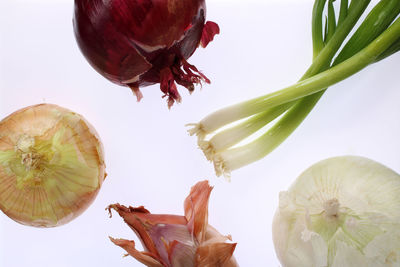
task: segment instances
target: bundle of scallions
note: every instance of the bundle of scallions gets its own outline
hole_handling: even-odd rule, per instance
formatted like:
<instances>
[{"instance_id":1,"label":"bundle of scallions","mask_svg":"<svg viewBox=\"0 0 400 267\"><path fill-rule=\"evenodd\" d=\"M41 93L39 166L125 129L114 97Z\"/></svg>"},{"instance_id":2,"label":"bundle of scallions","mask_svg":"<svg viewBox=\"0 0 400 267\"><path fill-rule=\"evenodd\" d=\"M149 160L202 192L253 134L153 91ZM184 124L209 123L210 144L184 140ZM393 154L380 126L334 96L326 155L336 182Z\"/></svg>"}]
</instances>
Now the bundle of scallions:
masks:
<instances>
[{"instance_id":1,"label":"bundle of scallions","mask_svg":"<svg viewBox=\"0 0 400 267\"><path fill-rule=\"evenodd\" d=\"M335 0L316 0L313 7L312 22L313 62L300 80L293 85L266 95L224 108L210 114L196 124L188 124L191 128L188 133L198 136L198 145L203 151L208 160L212 161L217 175L223 175L229 177L231 171L263 158L283 142L301 123L311 111L325 92L327 88L353 75L371 64L375 63L391 55L400 50L400 0L381 0L374 5L366 16L362 16L372 0L342 0L335 3ZM242 145L243 141L266 126L268 130L259 137Z\"/></svg>"}]
</instances>

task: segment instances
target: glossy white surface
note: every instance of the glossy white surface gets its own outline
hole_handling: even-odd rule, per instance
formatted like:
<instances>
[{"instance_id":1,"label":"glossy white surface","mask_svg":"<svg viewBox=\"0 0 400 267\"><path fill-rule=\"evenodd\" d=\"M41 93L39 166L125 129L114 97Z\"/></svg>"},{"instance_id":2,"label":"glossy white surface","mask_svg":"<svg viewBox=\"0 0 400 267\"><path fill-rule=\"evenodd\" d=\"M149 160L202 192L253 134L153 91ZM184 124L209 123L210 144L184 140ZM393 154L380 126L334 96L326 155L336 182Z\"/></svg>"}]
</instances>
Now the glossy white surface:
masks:
<instances>
[{"instance_id":1,"label":"glossy white surface","mask_svg":"<svg viewBox=\"0 0 400 267\"><path fill-rule=\"evenodd\" d=\"M137 240L134 234L116 214L111 220L104 208L109 204L117 202L134 206L143 205L154 213L183 214L183 201L192 186L199 180L208 179L215 186L210 199L209 222L223 233L232 235L234 241L238 243L235 254L240 266L279 266L272 244L271 231L272 218L278 203L278 192L286 189L299 174L313 163L328 157L349 154L368 157L400 172L400 125L399 54L370 67L353 77L329 89L312 113L289 139L265 159L234 172L230 183L215 177L211 166L196 147L196 140L187 134L184 125L189 122L195 122L218 108L282 88L295 82L306 69L311 59L311 39L310 28L312 1L238 1L232 2L208 0L208 19L219 23L222 33L205 49L199 49L189 61L203 71L212 80L212 84L196 90L191 96L182 88L183 103L168 110L158 86L142 88L144 99L138 104L129 89L111 84L92 69L81 54L74 39L72 25L73 1L25 1L1 0L0 7L0 118L22 107L43 102L54 103L80 113L94 125L104 142L108 176L94 204L82 215L67 225L52 229L38 229L21 226L0 213L0 267L28 267L143 266L131 258L123 258L124 251L110 242L107 235Z\"/></svg>"}]
</instances>

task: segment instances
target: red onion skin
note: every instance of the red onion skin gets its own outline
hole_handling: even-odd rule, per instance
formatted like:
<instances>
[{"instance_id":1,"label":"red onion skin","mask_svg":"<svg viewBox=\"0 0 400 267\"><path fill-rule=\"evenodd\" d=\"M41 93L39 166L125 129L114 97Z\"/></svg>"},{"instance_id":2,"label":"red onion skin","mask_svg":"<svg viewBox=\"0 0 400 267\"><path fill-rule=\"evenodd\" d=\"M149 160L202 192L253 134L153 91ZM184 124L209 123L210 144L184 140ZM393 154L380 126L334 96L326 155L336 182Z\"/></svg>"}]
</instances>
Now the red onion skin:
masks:
<instances>
[{"instance_id":1,"label":"red onion skin","mask_svg":"<svg viewBox=\"0 0 400 267\"><path fill-rule=\"evenodd\" d=\"M130 87L140 100L142 96L138 88L159 83L164 96L168 96L168 103L170 107L175 101L180 101L180 96L176 88L175 82L185 87L190 91L194 91L194 84L199 84L203 81L209 83L208 79L193 66L186 61L194 52L200 44L205 47L219 31L218 25L212 22L205 22L206 8L204 0L75 0L74 23L75 36L82 52L93 68L106 78L117 84Z\"/></svg>"}]
</instances>

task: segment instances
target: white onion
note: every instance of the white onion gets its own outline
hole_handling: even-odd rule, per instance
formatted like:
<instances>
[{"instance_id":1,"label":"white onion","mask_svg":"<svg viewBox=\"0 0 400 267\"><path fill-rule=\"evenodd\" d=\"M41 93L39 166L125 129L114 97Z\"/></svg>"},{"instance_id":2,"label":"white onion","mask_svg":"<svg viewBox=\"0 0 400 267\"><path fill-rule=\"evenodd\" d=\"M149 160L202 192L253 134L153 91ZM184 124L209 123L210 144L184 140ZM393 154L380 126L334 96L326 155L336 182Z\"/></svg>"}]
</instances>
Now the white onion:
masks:
<instances>
[{"instance_id":1,"label":"white onion","mask_svg":"<svg viewBox=\"0 0 400 267\"><path fill-rule=\"evenodd\" d=\"M279 207L275 215L273 223L273 239L277 256L284 267L321 267L325 266L334 267L361 267L400 266L400 176L390 169L372 160L360 157L350 156L345 156L327 159L312 166L300 175L288 191L281 192L279 198Z\"/></svg>"}]
</instances>

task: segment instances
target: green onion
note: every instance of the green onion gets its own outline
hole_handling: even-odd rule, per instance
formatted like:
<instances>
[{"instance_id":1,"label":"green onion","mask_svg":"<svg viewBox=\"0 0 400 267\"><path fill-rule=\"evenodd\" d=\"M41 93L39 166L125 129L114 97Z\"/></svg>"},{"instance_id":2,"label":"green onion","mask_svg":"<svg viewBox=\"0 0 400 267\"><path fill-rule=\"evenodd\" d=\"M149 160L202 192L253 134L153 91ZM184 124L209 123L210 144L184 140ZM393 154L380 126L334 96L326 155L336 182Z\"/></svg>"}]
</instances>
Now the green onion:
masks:
<instances>
[{"instance_id":1,"label":"green onion","mask_svg":"<svg viewBox=\"0 0 400 267\"><path fill-rule=\"evenodd\" d=\"M198 144L208 159L214 163L216 174L229 177L231 171L263 158L278 146L296 129L312 110L327 88L355 74L371 64L379 61L391 55L400 49L400 0L381 0L374 6L361 23L357 24L371 1L352 0L349 5L347 0L341 0L337 19L334 5L332 0L316 0L314 4L312 21L313 61L299 82L275 92L224 108L210 114L198 123L188 125L194 127L189 130L189 134L198 136ZM246 143L248 137L261 130L266 125L269 129L256 139ZM354 34L350 35L355 25L359 25Z\"/></svg>"}]
</instances>

